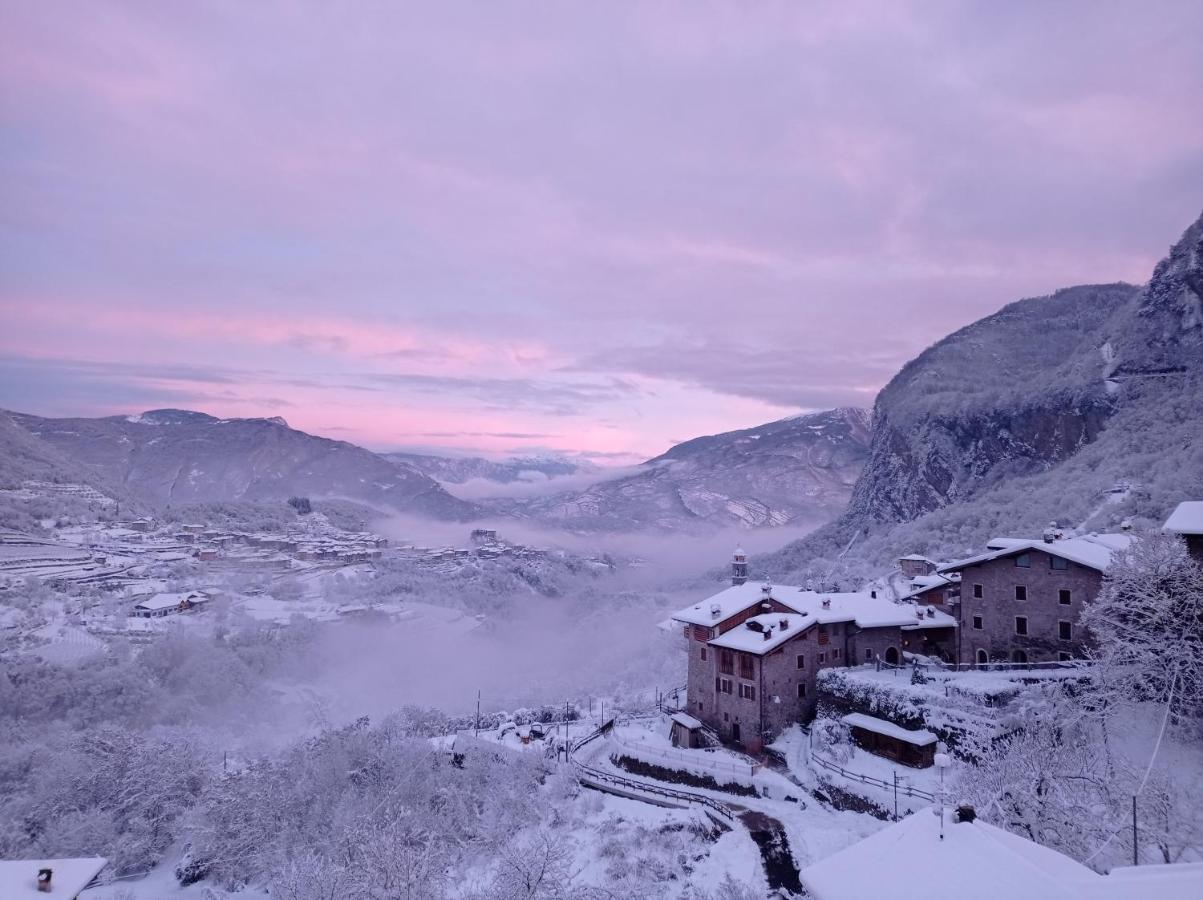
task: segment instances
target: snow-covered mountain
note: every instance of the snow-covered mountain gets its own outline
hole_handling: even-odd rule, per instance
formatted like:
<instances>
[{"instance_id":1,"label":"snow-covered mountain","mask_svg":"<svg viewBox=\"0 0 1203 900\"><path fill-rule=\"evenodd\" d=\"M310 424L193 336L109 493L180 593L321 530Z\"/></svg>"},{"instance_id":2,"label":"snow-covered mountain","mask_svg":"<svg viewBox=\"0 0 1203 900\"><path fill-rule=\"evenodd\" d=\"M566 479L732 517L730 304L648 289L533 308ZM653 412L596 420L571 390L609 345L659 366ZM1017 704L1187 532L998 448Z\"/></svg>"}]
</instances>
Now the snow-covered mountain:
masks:
<instances>
[{"instance_id":1,"label":"snow-covered mountain","mask_svg":"<svg viewBox=\"0 0 1203 900\"><path fill-rule=\"evenodd\" d=\"M1050 521L1084 529L1113 527L1126 518L1158 522L1179 500L1203 496L1203 217L1188 229L1143 288L1120 284L1081 286L1018 302L943 339L906 365L879 395L875 407L872 449L844 517L760 564L776 573L800 572L815 560L861 559L881 565L897 552L971 550L995 533L1037 533Z\"/></svg>"},{"instance_id":2,"label":"snow-covered mountain","mask_svg":"<svg viewBox=\"0 0 1203 900\"><path fill-rule=\"evenodd\" d=\"M445 519L467 520L477 512L473 506L448 494L436 481L410 467L386 460L354 444L326 439L290 428L281 418L221 419L199 412L180 410L155 410L138 415L97 418L53 419L8 412L13 425L62 457L108 483L119 485L131 496L157 508L215 501L284 499L294 495L352 500L375 506Z\"/></svg>"},{"instance_id":3,"label":"snow-covered mountain","mask_svg":"<svg viewBox=\"0 0 1203 900\"><path fill-rule=\"evenodd\" d=\"M481 457L454 457L406 452L387 452L379 455L421 472L440 482L448 484L463 484L476 479L504 484L537 479L548 480L566 476L599 471L598 467L586 461L562 456L548 455L513 457L501 460L492 460Z\"/></svg>"},{"instance_id":4,"label":"snow-covered mountain","mask_svg":"<svg viewBox=\"0 0 1203 900\"><path fill-rule=\"evenodd\" d=\"M584 490L521 501L498 501L496 507L510 513L582 530L692 530L726 526L772 526L795 522L815 525L828 520L844 509L852 485L867 455L870 427L868 412L857 409L839 409L787 418L754 428L697 438L678 445L620 477L599 481Z\"/></svg>"}]
</instances>

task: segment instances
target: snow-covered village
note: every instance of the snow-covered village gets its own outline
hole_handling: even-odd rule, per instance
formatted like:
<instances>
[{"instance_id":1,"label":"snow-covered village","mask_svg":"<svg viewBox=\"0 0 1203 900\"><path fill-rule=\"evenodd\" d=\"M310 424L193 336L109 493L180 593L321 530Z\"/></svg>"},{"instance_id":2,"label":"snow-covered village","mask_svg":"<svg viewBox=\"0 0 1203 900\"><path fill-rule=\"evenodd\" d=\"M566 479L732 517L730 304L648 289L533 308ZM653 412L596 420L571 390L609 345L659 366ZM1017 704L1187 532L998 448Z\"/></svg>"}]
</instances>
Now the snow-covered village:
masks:
<instances>
[{"instance_id":1,"label":"snow-covered village","mask_svg":"<svg viewBox=\"0 0 1203 900\"><path fill-rule=\"evenodd\" d=\"M0 873L0 900L1197 900L1203 896L1203 203L1201 4L792 3L160 4L130 0L51 4L0 0Z\"/></svg>"}]
</instances>

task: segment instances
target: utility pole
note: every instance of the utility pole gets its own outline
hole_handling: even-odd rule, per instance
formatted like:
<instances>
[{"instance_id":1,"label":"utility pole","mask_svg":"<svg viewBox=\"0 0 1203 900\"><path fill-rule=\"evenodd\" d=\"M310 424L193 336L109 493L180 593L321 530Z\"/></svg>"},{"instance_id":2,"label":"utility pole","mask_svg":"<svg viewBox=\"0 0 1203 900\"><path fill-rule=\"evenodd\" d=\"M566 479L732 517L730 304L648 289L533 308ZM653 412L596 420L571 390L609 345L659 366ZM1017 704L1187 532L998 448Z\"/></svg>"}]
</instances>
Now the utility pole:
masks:
<instances>
[{"instance_id":1,"label":"utility pole","mask_svg":"<svg viewBox=\"0 0 1203 900\"><path fill-rule=\"evenodd\" d=\"M1133 794L1132 801L1132 827L1133 849L1133 866L1139 865L1138 858L1138 851L1137 810L1137 797Z\"/></svg>"},{"instance_id":2,"label":"utility pole","mask_svg":"<svg viewBox=\"0 0 1203 900\"><path fill-rule=\"evenodd\" d=\"M898 809L898 781L897 770L894 770L893 775L894 799L894 818L897 822L899 818Z\"/></svg>"},{"instance_id":3,"label":"utility pole","mask_svg":"<svg viewBox=\"0 0 1203 900\"><path fill-rule=\"evenodd\" d=\"M480 718L480 712L481 692L478 688L478 693L476 707L476 713L474 733L474 737L478 738L479 734Z\"/></svg>"}]
</instances>

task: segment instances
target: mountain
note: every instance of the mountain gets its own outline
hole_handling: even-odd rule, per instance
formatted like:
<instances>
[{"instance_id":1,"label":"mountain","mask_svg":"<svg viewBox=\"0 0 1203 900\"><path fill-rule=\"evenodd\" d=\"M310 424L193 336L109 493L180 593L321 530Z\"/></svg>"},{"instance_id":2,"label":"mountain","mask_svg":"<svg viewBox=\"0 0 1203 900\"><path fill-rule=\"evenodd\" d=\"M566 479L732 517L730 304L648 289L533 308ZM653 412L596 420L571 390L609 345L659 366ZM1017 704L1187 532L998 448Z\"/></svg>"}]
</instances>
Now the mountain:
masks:
<instances>
[{"instance_id":1,"label":"mountain","mask_svg":"<svg viewBox=\"0 0 1203 900\"><path fill-rule=\"evenodd\" d=\"M697 438L678 445L627 474L592 484L588 489L523 501L499 501L495 507L514 515L526 516L580 530L622 531L648 529L673 531L706 529L725 526L772 526L794 522L817 525L842 511L854 481L867 455L870 425L866 410L839 409L792 417L754 428Z\"/></svg>"},{"instance_id":2,"label":"mountain","mask_svg":"<svg viewBox=\"0 0 1203 900\"><path fill-rule=\"evenodd\" d=\"M881 565L900 552L953 553L975 549L995 533L1036 533L1050 521L1080 529L1112 527L1127 519L1156 523L1181 499L1203 496L1203 217L1188 229L1143 288L1120 284L1079 286L1018 302L941 340L905 366L876 398L872 447L845 514L832 524L758 563L777 577L804 572L814 576Z\"/></svg>"},{"instance_id":3,"label":"mountain","mask_svg":"<svg viewBox=\"0 0 1203 900\"><path fill-rule=\"evenodd\" d=\"M409 467L445 484L463 484L470 481L481 480L505 484L523 481L544 480L599 471L597 466L586 461L557 456L536 456L514 457L498 461L477 457L452 457L404 452L390 452L379 454L385 458Z\"/></svg>"},{"instance_id":4,"label":"mountain","mask_svg":"<svg viewBox=\"0 0 1203 900\"><path fill-rule=\"evenodd\" d=\"M354 500L373 506L452 520L467 520L477 512L472 505L451 496L437 482L418 471L384 459L358 446L311 435L291 428L281 419L221 419L199 412L183 410L155 410L138 415L97 418L52 419L16 413L6 414L15 426L94 476L121 487L131 496L157 508L215 501L284 499L296 495Z\"/></svg>"}]
</instances>

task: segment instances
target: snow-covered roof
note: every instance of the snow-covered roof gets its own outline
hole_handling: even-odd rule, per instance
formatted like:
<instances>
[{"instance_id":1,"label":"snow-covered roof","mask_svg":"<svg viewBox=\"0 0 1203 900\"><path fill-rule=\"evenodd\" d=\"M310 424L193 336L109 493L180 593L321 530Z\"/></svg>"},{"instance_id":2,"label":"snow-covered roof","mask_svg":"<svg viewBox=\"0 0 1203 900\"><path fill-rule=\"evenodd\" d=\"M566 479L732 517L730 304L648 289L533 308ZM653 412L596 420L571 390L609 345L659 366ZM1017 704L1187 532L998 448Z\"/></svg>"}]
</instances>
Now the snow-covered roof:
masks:
<instances>
[{"instance_id":1,"label":"snow-covered roof","mask_svg":"<svg viewBox=\"0 0 1203 900\"><path fill-rule=\"evenodd\" d=\"M900 561L911 561L932 562L929 558L920 554L912 554L900 557Z\"/></svg>"},{"instance_id":2,"label":"snow-covered roof","mask_svg":"<svg viewBox=\"0 0 1203 900\"><path fill-rule=\"evenodd\" d=\"M80 858L25 860L0 860L0 896L8 900L44 900L48 898L73 898L85 888L107 863L105 858ZM51 892L38 891L37 878L40 869L51 869Z\"/></svg>"},{"instance_id":3,"label":"snow-covered roof","mask_svg":"<svg viewBox=\"0 0 1203 900\"><path fill-rule=\"evenodd\" d=\"M134 606L138 609L155 610L177 607L185 600L196 601L207 599L201 592L193 591L189 592L159 593L145 600L141 601Z\"/></svg>"},{"instance_id":4,"label":"snow-covered roof","mask_svg":"<svg viewBox=\"0 0 1203 900\"><path fill-rule=\"evenodd\" d=\"M1180 534L1197 535L1203 534L1203 501L1184 501L1178 505L1163 526L1164 530Z\"/></svg>"},{"instance_id":5,"label":"snow-covered roof","mask_svg":"<svg viewBox=\"0 0 1203 900\"><path fill-rule=\"evenodd\" d=\"M770 613L749 618L742 625L732 629L709 642L712 646L760 654L767 653L806 630L817 619L806 614L780 613Z\"/></svg>"},{"instance_id":6,"label":"snow-covered roof","mask_svg":"<svg viewBox=\"0 0 1203 900\"><path fill-rule=\"evenodd\" d=\"M1203 862L1163 865L1126 866L1113 868L1096 891L1089 896L1100 900L1193 900L1203 895Z\"/></svg>"},{"instance_id":7,"label":"snow-covered roof","mask_svg":"<svg viewBox=\"0 0 1203 900\"><path fill-rule=\"evenodd\" d=\"M694 605L685 608L673 614L672 619L681 623L713 626L757 603L763 602L766 598L762 584L750 581L744 584L730 587ZM769 594L775 598L784 593L797 592L797 588L775 586Z\"/></svg>"},{"instance_id":8,"label":"snow-covered roof","mask_svg":"<svg viewBox=\"0 0 1203 900\"><path fill-rule=\"evenodd\" d=\"M674 613L671 620L682 623L714 626L770 598L794 613L765 613L748 619L761 625L759 630L742 625L728 631L711 642L717 646L754 652L768 652L813 623L854 622L859 628L920 625L913 605L902 605L884 597L873 597L869 591L842 593L822 593L791 586L774 585L767 594L761 585L750 582L728 588L699 603ZM936 626L926 621L922 627L945 627L956 622L947 616L947 621ZM766 628L771 628L772 637L766 641L763 635ZM788 623L785 630L779 628L782 618Z\"/></svg>"},{"instance_id":9,"label":"snow-covered roof","mask_svg":"<svg viewBox=\"0 0 1203 900\"><path fill-rule=\"evenodd\" d=\"M672 721L690 730L694 730L702 727L702 722L695 718L687 714L678 712L671 716Z\"/></svg>"},{"instance_id":10,"label":"snow-covered roof","mask_svg":"<svg viewBox=\"0 0 1203 900\"><path fill-rule=\"evenodd\" d=\"M940 840L940 818L931 809L918 811L855 844L800 871L802 884L815 900L857 900L896 893L901 883L920 887L924 900L961 900L969 896L977 900L1087 900L1098 895L1095 888L1107 878L1060 853L981 821L955 822L951 811L944 813L944 840Z\"/></svg>"},{"instance_id":11,"label":"snow-covered roof","mask_svg":"<svg viewBox=\"0 0 1203 900\"><path fill-rule=\"evenodd\" d=\"M993 548L988 552L942 565L938 571L942 573L961 570L970 566L1029 551L1038 550L1101 571L1106 571L1110 564L1113 552L1128 548L1134 539L1130 534L1091 534L1047 542L1042 539L992 539L987 546Z\"/></svg>"},{"instance_id":12,"label":"snow-covered roof","mask_svg":"<svg viewBox=\"0 0 1203 900\"><path fill-rule=\"evenodd\" d=\"M902 626L903 630L920 629L931 629L957 627L957 619L949 614L932 606L906 606L902 608L913 610L914 618L907 624Z\"/></svg>"},{"instance_id":13,"label":"snow-covered roof","mask_svg":"<svg viewBox=\"0 0 1203 900\"><path fill-rule=\"evenodd\" d=\"M906 729L886 720L860 713L853 713L843 716L842 721L851 727L859 728L879 734L917 746L927 746L937 741L936 735L926 730L916 730Z\"/></svg>"}]
</instances>

